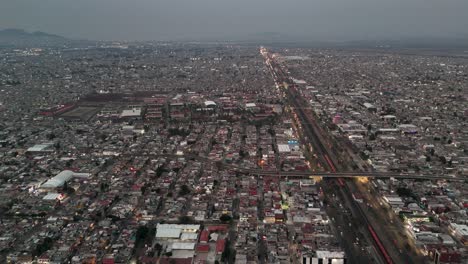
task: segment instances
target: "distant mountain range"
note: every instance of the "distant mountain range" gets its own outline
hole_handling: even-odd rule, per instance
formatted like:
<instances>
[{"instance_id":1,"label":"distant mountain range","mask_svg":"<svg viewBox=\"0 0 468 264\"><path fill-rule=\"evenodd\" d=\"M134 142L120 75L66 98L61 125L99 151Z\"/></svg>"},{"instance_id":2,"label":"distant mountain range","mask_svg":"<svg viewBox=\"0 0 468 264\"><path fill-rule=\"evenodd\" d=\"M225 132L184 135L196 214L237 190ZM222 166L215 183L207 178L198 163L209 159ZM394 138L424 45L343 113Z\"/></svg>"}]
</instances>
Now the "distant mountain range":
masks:
<instances>
[{"instance_id":1,"label":"distant mountain range","mask_svg":"<svg viewBox=\"0 0 468 264\"><path fill-rule=\"evenodd\" d=\"M36 38L45 38L43 37L50 38L54 38L65 39L64 37L39 31L33 32L31 32L31 33L21 29L3 29L5 30L0 30L0 37L22 37L31 38L29 37Z\"/></svg>"},{"instance_id":2,"label":"distant mountain range","mask_svg":"<svg viewBox=\"0 0 468 264\"><path fill-rule=\"evenodd\" d=\"M34 32L28 32L24 30L20 29L5 29L0 31L0 46L13 46L17 47L34 46L58 46L63 45L70 42L70 40L66 38L61 36L38 31Z\"/></svg>"}]
</instances>

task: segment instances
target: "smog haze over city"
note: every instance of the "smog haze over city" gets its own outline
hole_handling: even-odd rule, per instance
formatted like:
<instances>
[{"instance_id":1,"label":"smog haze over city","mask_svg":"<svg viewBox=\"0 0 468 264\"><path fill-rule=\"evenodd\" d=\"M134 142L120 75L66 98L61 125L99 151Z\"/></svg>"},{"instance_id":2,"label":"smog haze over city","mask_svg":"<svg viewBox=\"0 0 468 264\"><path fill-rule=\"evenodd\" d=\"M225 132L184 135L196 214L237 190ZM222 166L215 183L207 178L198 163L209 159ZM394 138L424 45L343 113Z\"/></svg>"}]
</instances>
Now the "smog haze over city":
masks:
<instances>
[{"instance_id":1,"label":"smog haze over city","mask_svg":"<svg viewBox=\"0 0 468 264\"><path fill-rule=\"evenodd\" d=\"M468 0L172 0L14 0L0 4L0 263L71 264L204 264L318 264L468 263L468 15Z\"/></svg>"},{"instance_id":2,"label":"smog haze over city","mask_svg":"<svg viewBox=\"0 0 468 264\"><path fill-rule=\"evenodd\" d=\"M295 0L291 1L275 0L179 0L175 1L163 0L139 0L135 1L121 0L84 0L76 1L46 0L40 1L22 0L20 1L4 1L0 10L0 26L4 28L20 28L31 31L42 31L72 38L98 40L231 40L240 41L253 39L265 33L274 33L279 35L282 40L347 41L372 40L392 40L404 38L468 38L468 19L466 15L468 8L468 2L463 0L340 0Z\"/></svg>"}]
</instances>

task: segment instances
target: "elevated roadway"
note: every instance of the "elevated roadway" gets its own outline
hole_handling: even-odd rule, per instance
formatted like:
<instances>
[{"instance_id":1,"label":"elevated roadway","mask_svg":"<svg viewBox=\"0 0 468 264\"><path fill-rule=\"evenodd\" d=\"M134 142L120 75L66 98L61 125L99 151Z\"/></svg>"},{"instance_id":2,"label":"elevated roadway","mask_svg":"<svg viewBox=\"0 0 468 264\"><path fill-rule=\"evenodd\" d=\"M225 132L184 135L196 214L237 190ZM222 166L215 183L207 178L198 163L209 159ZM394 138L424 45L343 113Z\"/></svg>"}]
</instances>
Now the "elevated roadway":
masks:
<instances>
[{"instance_id":1,"label":"elevated roadway","mask_svg":"<svg viewBox=\"0 0 468 264\"><path fill-rule=\"evenodd\" d=\"M177 155L171 154L143 155L124 154L119 156L132 158L136 157L149 158L165 158L176 159L180 158L196 160L198 161L215 165L218 164L224 168L230 170L240 173L265 176L288 178L294 178L303 179L312 177L333 178L358 178L362 177L377 178L382 178L386 179L390 178L401 179L438 180L461 181L468 180L468 178L455 177L444 175L406 174L408 173L377 172L310 172L292 171L266 170L244 168L238 165L213 160L203 156L192 154Z\"/></svg>"}]
</instances>

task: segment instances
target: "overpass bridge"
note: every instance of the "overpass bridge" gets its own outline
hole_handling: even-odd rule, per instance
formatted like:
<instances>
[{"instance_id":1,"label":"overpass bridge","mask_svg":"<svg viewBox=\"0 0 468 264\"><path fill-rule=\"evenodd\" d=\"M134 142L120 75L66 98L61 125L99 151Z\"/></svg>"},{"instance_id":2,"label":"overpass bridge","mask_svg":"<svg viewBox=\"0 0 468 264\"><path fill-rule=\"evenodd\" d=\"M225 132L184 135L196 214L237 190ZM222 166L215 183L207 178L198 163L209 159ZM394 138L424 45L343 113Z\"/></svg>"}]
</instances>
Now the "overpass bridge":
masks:
<instances>
[{"instance_id":1,"label":"overpass bridge","mask_svg":"<svg viewBox=\"0 0 468 264\"><path fill-rule=\"evenodd\" d=\"M272 176L294 178L322 177L325 178L357 178L361 177L378 178L385 178L408 179L433 180L442 180L461 181L468 180L468 178L463 178L444 175L435 175L413 174L403 173L399 174L395 173L377 172L338 172L299 172L295 171L291 172L279 171L270 171L254 170L242 169L234 168L235 171L246 173L259 175L266 176Z\"/></svg>"},{"instance_id":2,"label":"overpass bridge","mask_svg":"<svg viewBox=\"0 0 468 264\"><path fill-rule=\"evenodd\" d=\"M253 169L246 168L233 164L226 163L222 161L216 161L203 156L192 154L177 155L173 154L140 155L124 154L119 157L167 158L174 159L183 158L189 160L194 160L214 165L240 173L264 176L285 178L294 179L304 179L313 177L334 178L357 178L361 177L378 178L382 178L386 179L390 178L401 179L438 180L463 181L468 180L468 177L459 177L453 176L432 174L430 175L426 174L406 173L382 172L357 172L353 171L349 172L336 172L290 171L269 170Z\"/></svg>"}]
</instances>

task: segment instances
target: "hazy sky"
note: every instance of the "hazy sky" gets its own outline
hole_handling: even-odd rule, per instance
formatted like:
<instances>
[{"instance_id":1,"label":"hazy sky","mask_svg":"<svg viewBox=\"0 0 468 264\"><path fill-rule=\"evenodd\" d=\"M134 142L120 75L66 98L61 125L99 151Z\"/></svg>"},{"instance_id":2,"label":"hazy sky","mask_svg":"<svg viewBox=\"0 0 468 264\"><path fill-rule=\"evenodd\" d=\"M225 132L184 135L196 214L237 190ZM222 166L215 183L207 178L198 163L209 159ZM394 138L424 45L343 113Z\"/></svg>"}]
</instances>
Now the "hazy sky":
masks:
<instances>
[{"instance_id":1,"label":"hazy sky","mask_svg":"<svg viewBox=\"0 0 468 264\"><path fill-rule=\"evenodd\" d=\"M411 37L449 37L468 36L468 0L1 0L0 9L0 28L20 28L33 31L38 30L70 37L106 40L167 40L216 38L220 40L246 37L265 32L275 32L299 38L309 38L320 41L335 40L392 39Z\"/></svg>"}]
</instances>

